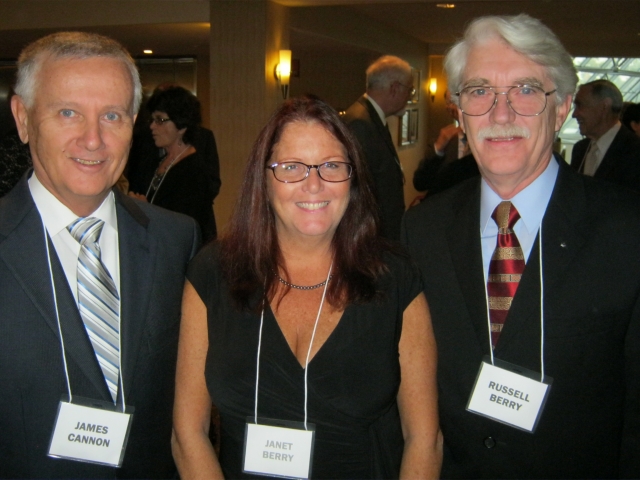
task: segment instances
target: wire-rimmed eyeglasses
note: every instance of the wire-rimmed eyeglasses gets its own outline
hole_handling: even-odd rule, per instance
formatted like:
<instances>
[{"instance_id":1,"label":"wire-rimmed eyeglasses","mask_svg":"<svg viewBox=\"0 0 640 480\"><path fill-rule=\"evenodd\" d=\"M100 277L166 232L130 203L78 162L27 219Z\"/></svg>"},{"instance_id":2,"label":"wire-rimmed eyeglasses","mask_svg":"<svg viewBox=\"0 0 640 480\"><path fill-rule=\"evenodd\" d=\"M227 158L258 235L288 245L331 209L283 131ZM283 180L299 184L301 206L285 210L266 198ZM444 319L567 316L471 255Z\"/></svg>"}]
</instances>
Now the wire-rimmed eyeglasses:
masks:
<instances>
[{"instance_id":1,"label":"wire-rimmed eyeglasses","mask_svg":"<svg viewBox=\"0 0 640 480\"><path fill-rule=\"evenodd\" d=\"M159 126L163 125L167 122L171 121L171 119L167 117L165 118L157 116L152 116L149 120L150 125L151 123L155 124Z\"/></svg>"},{"instance_id":2,"label":"wire-rimmed eyeglasses","mask_svg":"<svg viewBox=\"0 0 640 480\"><path fill-rule=\"evenodd\" d=\"M400 82L397 82L399 85L405 88L409 91L411 97L413 97L414 96L416 92L416 88L405 85Z\"/></svg>"},{"instance_id":3,"label":"wire-rimmed eyeglasses","mask_svg":"<svg viewBox=\"0 0 640 480\"><path fill-rule=\"evenodd\" d=\"M509 107L517 114L523 116L536 116L541 114L545 110L547 103L547 97L556 92L556 89L546 92L538 86L524 84L524 85L505 86L501 87L497 86L469 86L454 94L459 97L459 105L462 112L467 115L472 116L482 116L489 112L497 103L497 95L506 95ZM507 89L505 92L496 92L498 88Z\"/></svg>"},{"instance_id":4,"label":"wire-rimmed eyeglasses","mask_svg":"<svg viewBox=\"0 0 640 480\"><path fill-rule=\"evenodd\" d=\"M343 182L351 178L353 171L353 167L350 163L336 161L334 162L328 162L318 165L308 165L303 162L286 162L276 163L266 166L267 169L271 169L276 180L285 183L294 183L299 182L305 179L309 176L311 168L315 168L320 178L325 181L334 183Z\"/></svg>"}]
</instances>

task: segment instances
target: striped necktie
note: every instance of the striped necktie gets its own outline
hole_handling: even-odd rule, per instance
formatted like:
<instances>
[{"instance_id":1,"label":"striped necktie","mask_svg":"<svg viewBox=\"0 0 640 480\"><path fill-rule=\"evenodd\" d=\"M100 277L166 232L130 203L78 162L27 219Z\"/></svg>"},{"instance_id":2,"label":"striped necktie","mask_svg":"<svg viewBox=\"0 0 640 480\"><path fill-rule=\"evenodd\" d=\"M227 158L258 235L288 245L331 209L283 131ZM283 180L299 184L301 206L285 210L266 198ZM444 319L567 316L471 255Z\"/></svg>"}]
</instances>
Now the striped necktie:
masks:
<instances>
[{"instance_id":1,"label":"striped necktie","mask_svg":"<svg viewBox=\"0 0 640 480\"><path fill-rule=\"evenodd\" d=\"M101 253L98 241L105 222L94 217L79 218L67 227L70 233L81 245L78 261L77 272L77 293L79 310L114 403L117 399L120 362L119 334L120 330L119 311L119 296L114 282L105 266L101 260Z\"/></svg>"},{"instance_id":2,"label":"striped necktie","mask_svg":"<svg viewBox=\"0 0 640 480\"><path fill-rule=\"evenodd\" d=\"M489 300L489 312L490 316L492 344L495 349L512 302L519 284L525 265L523 251L513 230L514 225L521 216L511 202L503 201L494 210L492 217L498 226L497 244L490 262L487 289Z\"/></svg>"}]
</instances>

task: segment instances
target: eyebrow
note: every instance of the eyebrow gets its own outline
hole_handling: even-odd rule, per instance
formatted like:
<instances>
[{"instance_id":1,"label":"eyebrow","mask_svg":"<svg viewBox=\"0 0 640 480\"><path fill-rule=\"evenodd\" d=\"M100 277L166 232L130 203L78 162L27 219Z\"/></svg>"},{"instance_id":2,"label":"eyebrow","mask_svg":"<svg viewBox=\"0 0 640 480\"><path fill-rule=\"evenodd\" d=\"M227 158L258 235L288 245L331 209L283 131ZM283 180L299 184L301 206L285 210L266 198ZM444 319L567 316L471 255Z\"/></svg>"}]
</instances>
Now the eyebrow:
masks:
<instances>
[{"instance_id":1,"label":"eyebrow","mask_svg":"<svg viewBox=\"0 0 640 480\"><path fill-rule=\"evenodd\" d=\"M514 80L510 86L517 85L527 85L534 86L542 88L544 83L539 79L535 77L523 77ZM478 77L469 79L462 85L462 89L466 88L470 86L498 86L496 85L491 85L491 82L485 78Z\"/></svg>"}]
</instances>

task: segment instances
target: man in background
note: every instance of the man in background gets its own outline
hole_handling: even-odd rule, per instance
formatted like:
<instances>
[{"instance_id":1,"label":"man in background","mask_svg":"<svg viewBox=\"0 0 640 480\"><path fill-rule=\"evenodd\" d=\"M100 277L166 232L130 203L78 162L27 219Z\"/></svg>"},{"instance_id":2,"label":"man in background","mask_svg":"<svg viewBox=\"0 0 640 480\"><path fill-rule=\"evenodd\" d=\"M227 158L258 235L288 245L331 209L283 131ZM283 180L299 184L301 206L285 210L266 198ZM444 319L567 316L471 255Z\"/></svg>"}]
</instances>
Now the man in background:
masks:
<instances>
[{"instance_id":1,"label":"man in background","mask_svg":"<svg viewBox=\"0 0 640 480\"><path fill-rule=\"evenodd\" d=\"M447 111L453 122L448 124L441 129L437 138L433 145L433 150L419 164L413 176L413 185L416 190L430 194L438 193L466 179L479 175L477 165L470 152L466 136L459 125L457 105L451 101L451 94L447 88L445 92L445 104Z\"/></svg>"},{"instance_id":2,"label":"man in background","mask_svg":"<svg viewBox=\"0 0 640 480\"><path fill-rule=\"evenodd\" d=\"M443 478L640 478L640 253L640 198L633 192L579 174L552 153L554 138L567 117L578 78L571 58L552 31L537 20L523 14L514 17L486 16L473 21L444 59L450 91L461 93L457 98L460 119L481 174L431 198L405 213L403 239L421 269L438 349L439 412L444 441Z\"/></svg>"},{"instance_id":3,"label":"man in background","mask_svg":"<svg viewBox=\"0 0 640 480\"><path fill-rule=\"evenodd\" d=\"M397 57L388 55L379 58L366 71L367 92L348 108L343 118L356 137L360 144L374 184L374 192L379 208L381 223L381 235L393 240L399 240L401 219L405 209L404 198L404 177L401 165L387 125L387 117L400 114L404 109L408 101L415 92L410 64Z\"/></svg>"},{"instance_id":4,"label":"man in background","mask_svg":"<svg viewBox=\"0 0 640 480\"><path fill-rule=\"evenodd\" d=\"M573 117L577 120L581 134L587 137L575 144L572 153L571 166L585 175L606 180L640 191L640 138L621 124L619 117L623 107L623 97L618 88L610 81L601 79L580 86L574 101L575 106Z\"/></svg>"},{"instance_id":5,"label":"man in background","mask_svg":"<svg viewBox=\"0 0 640 480\"><path fill-rule=\"evenodd\" d=\"M141 96L141 86L136 66L124 47L111 39L90 33L62 32L47 36L26 47L18 59L16 94L10 103L21 140L29 145L34 166L0 203L0 478L171 478L175 473L170 446L173 393L181 299L186 265L200 244L197 227L192 219L132 200L113 187L124 169ZM120 467L117 459L106 459L102 454L118 441L111 415L104 421L105 411L117 416L134 409ZM61 446L49 448L53 433L61 434ZM79 461L76 445L83 445L88 456Z\"/></svg>"}]
</instances>

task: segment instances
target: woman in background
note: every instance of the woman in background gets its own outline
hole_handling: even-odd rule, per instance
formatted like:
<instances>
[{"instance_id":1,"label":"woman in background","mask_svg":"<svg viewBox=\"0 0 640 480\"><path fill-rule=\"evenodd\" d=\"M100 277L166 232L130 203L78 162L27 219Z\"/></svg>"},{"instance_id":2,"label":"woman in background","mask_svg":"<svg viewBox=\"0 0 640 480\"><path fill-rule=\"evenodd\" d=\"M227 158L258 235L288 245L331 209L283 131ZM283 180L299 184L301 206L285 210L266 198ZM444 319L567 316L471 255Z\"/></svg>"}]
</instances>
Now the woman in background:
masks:
<instances>
[{"instance_id":1,"label":"woman in background","mask_svg":"<svg viewBox=\"0 0 640 480\"><path fill-rule=\"evenodd\" d=\"M242 189L227 232L219 244L206 246L191 263L183 300L172 445L181 478L258 478L243 471L245 457L272 457L311 460L311 478L438 478L441 460L441 444L437 419L436 352L428 311L418 271L405 256L395 253L378 234L374 201L365 167L352 135L332 108L313 97L289 100L274 114L254 145L246 170ZM279 450L268 442L256 452L244 431L256 427L270 429L263 416L302 432L312 423L316 429L312 451ZM212 400L221 414L221 446L218 460L208 438ZM266 466L248 469L266 476L276 462L266 462Z\"/></svg>"},{"instance_id":2,"label":"woman in background","mask_svg":"<svg viewBox=\"0 0 640 480\"><path fill-rule=\"evenodd\" d=\"M196 150L197 136L201 118L200 104L196 97L187 90L178 86L172 86L165 89L156 90L147 103L146 107L150 114L150 126L155 146L164 150L165 154L159 161L154 158L145 159L130 165L128 176L130 183L130 195L167 209L188 215L195 219L200 226L204 243L216 236L216 228L213 210L213 202L216 192L210 180L209 170L205 159L200 151Z\"/></svg>"}]
</instances>

